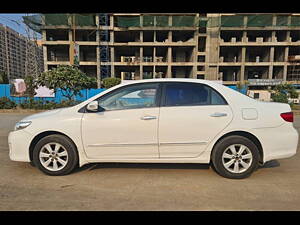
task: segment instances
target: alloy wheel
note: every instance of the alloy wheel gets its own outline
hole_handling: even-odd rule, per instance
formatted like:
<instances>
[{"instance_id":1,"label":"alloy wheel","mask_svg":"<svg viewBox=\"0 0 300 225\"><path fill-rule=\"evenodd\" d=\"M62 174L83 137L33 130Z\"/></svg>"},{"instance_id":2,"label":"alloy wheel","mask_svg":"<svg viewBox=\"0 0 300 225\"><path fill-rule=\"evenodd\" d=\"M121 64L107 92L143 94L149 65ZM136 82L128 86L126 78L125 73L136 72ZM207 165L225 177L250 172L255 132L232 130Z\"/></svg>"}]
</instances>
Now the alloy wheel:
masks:
<instances>
[{"instance_id":1,"label":"alloy wheel","mask_svg":"<svg viewBox=\"0 0 300 225\"><path fill-rule=\"evenodd\" d=\"M246 171L250 167L253 160L253 156L249 148L244 145L240 144L233 144L226 148L222 155L222 162L225 169L232 173L242 173Z\"/></svg>"},{"instance_id":2,"label":"alloy wheel","mask_svg":"<svg viewBox=\"0 0 300 225\"><path fill-rule=\"evenodd\" d=\"M39 155L39 159L43 167L51 171L58 171L62 169L67 165L68 159L68 153L66 149L61 144L53 142L44 145L41 149Z\"/></svg>"}]
</instances>

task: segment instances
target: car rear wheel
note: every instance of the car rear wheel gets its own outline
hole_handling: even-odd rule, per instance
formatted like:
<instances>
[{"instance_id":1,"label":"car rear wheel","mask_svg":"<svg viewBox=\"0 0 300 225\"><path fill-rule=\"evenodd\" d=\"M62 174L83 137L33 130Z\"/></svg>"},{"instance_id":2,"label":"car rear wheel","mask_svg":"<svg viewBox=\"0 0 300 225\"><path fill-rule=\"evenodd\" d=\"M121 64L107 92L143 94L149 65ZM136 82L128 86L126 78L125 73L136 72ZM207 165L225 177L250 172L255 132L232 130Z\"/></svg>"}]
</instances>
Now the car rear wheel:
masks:
<instances>
[{"instance_id":1,"label":"car rear wheel","mask_svg":"<svg viewBox=\"0 0 300 225\"><path fill-rule=\"evenodd\" d=\"M48 175L56 176L69 174L78 164L78 156L76 148L70 139L62 135L50 135L41 139L36 145L33 151L33 161L36 166L43 172Z\"/></svg>"},{"instance_id":2,"label":"car rear wheel","mask_svg":"<svg viewBox=\"0 0 300 225\"><path fill-rule=\"evenodd\" d=\"M248 177L257 169L259 162L259 152L257 147L252 141L245 137L236 135L234 136L230 136L223 139L217 143L213 150L212 155L212 164L216 172L220 175L226 178L237 179L242 179Z\"/></svg>"}]
</instances>

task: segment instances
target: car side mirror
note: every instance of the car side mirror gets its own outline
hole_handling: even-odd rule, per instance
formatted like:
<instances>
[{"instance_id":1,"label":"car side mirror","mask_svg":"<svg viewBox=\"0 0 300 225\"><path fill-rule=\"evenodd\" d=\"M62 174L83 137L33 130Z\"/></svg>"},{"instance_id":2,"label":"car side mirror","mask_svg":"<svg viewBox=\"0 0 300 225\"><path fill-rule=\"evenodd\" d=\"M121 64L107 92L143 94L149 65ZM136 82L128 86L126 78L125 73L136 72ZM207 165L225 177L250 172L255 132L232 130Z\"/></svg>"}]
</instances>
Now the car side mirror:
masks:
<instances>
[{"instance_id":1,"label":"car side mirror","mask_svg":"<svg viewBox=\"0 0 300 225\"><path fill-rule=\"evenodd\" d=\"M100 112L106 110L100 106L99 107L98 101L93 101L89 103L86 108L88 111L95 112Z\"/></svg>"}]
</instances>

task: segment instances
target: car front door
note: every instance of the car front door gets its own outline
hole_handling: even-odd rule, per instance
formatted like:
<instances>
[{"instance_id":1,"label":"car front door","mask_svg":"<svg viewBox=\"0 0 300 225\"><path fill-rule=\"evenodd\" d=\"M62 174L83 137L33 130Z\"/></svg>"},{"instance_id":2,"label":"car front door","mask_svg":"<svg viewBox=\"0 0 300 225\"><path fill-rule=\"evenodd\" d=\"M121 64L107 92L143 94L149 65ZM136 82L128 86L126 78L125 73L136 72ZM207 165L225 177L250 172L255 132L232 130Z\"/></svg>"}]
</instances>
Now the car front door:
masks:
<instances>
[{"instance_id":1,"label":"car front door","mask_svg":"<svg viewBox=\"0 0 300 225\"><path fill-rule=\"evenodd\" d=\"M82 138L85 150L88 157L94 159L129 159L158 158L158 127L159 109L158 105L160 89L158 83L146 83L142 84L134 84L122 87L111 92L99 98L97 103L105 110L101 112L90 112L84 113L82 121Z\"/></svg>"},{"instance_id":2,"label":"car front door","mask_svg":"<svg viewBox=\"0 0 300 225\"><path fill-rule=\"evenodd\" d=\"M159 146L160 158L184 157L185 158L196 157L205 151L206 146L210 143L212 139L228 125L232 118L232 113L231 109L224 98L215 90L207 85L195 83L183 82L169 82L164 84L163 92L162 96L163 100L160 110L159 127Z\"/></svg>"}]
</instances>

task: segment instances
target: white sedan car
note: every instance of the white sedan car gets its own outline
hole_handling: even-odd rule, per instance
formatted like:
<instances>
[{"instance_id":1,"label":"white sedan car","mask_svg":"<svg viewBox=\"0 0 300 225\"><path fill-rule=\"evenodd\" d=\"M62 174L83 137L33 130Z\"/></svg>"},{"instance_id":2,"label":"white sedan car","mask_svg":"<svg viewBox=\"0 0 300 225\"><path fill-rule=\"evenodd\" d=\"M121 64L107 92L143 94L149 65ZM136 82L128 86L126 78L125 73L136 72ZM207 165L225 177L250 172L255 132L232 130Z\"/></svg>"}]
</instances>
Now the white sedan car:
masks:
<instances>
[{"instance_id":1,"label":"white sedan car","mask_svg":"<svg viewBox=\"0 0 300 225\"><path fill-rule=\"evenodd\" d=\"M16 161L31 162L43 172L49 175L67 175L76 167L90 163L109 162L164 163L210 163L216 172L225 178L244 178L249 176L259 165L271 160L290 157L296 154L298 139L298 134L293 125L293 115L289 104L263 102L257 101L236 91L215 82L195 79L149 79L115 86L73 107L58 109L32 115L23 119L15 125L15 130L10 133L8 138L10 159Z\"/></svg>"}]
</instances>

